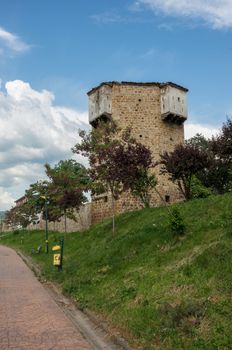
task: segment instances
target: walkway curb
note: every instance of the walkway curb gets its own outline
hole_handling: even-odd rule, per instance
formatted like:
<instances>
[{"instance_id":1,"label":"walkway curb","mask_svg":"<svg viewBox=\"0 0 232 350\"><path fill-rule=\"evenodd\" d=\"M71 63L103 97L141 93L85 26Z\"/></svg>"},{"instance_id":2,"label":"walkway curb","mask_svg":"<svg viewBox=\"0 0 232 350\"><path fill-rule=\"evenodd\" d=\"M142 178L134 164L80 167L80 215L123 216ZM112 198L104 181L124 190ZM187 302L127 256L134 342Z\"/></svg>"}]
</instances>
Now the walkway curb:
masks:
<instances>
[{"instance_id":1,"label":"walkway curb","mask_svg":"<svg viewBox=\"0 0 232 350\"><path fill-rule=\"evenodd\" d=\"M83 336L90 344L94 350L132 350L132 349L125 340L121 337L110 332L106 322L104 325L100 319L92 312L86 308L84 311L79 309L77 304L72 300L70 298L63 295L61 289L55 284L46 280L42 280L42 276L40 267L33 261L31 257L25 255L20 251L16 251L17 253L26 264L33 272L37 278L43 285L47 291L56 303L62 310L65 314L72 322Z\"/></svg>"}]
</instances>

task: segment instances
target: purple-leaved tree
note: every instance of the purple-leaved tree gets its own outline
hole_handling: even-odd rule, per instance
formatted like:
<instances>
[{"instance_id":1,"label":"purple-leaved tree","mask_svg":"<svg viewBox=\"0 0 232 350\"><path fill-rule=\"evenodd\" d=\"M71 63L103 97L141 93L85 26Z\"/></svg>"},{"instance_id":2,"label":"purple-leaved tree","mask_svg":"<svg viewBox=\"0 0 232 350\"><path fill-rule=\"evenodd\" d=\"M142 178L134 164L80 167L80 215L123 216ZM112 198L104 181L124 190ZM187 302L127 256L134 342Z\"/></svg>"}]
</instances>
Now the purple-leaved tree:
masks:
<instances>
[{"instance_id":1,"label":"purple-leaved tree","mask_svg":"<svg viewBox=\"0 0 232 350\"><path fill-rule=\"evenodd\" d=\"M152 165L152 160L151 151L145 146L135 140L131 135L131 130L127 128L124 132L120 130L113 121L98 123L98 127L93 129L88 133L84 131L80 131L81 143L75 145L72 152L80 154L89 158L90 168L89 173L92 185L92 194L99 194L105 192L111 193L112 205L113 233L115 230L115 201L122 191L131 190L132 194L140 198L142 202L145 206L149 206L150 197L149 194L149 189L155 186L156 182L155 177L148 172Z\"/></svg>"},{"instance_id":2,"label":"purple-leaved tree","mask_svg":"<svg viewBox=\"0 0 232 350\"><path fill-rule=\"evenodd\" d=\"M196 175L205 168L208 168L209 164L209 159L208 155L206 151L195 146L191 144L180 144L175 147L173 152L161 154L160 157L161 157L160 164L162 164L161 173L167 173L172 181L177 184L179 188L185 199L190 199L192 195L191 190L191 185L194 175Z\"/></svg>"}]
</instances>

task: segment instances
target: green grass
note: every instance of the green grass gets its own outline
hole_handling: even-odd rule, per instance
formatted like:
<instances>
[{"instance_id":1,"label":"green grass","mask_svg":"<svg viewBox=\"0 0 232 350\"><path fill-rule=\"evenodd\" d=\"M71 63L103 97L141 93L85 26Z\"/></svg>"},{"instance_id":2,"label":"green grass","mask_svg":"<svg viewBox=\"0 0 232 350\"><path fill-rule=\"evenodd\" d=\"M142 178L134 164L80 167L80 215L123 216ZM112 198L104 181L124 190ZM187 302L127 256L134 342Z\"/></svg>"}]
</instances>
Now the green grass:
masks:
<instances>
[{"instance_id":1,"label":"green grass","mask_svg":"<svg viewBox=\"0 0 232 350\"><path fill-rule=\"evenodd\" d=\"M44 239L44 232L22 232L3 237L0 243L19 248L25 253L32 256L40 265L44 275L48 279L58 282L66 293L76 300L81 308L88 308L107 320L112 328L126 338L134 349L150 350L155 349L208 349L232 349L232 325L231 321L232 309L232 193L221 196L214 196L177 205L183 215L187 230L186 235L178 239L172 235L168 222L168 208L154 208L120 215L116 220L117 230L115 236L112 235L110 219L84 232L65 235L64 260L63 272L58 273L52 265L52 253L35 255L31 254L31 249L37 247ZM59 238L60 233L50 233L50 245Z\"/></svg>"}]
</instances>

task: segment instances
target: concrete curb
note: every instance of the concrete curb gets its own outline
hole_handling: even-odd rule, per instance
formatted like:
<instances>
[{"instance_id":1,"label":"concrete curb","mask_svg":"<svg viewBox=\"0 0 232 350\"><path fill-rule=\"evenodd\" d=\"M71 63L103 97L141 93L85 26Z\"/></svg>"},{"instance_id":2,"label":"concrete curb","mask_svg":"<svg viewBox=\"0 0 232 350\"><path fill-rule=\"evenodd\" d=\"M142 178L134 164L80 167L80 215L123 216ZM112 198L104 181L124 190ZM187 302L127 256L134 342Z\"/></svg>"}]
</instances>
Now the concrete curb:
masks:
<instances>
[{"instance_id":1,"label":"concrete curb","mask_svg":"<svg viewBox=\"0 0 232 350\"><path fill-rule=\"evenodd\" d=\"M123 338L116 334L112 334L109 330L107 323L103 323L94 313L87 309L83 311L79 309L77 304L69 298L63 295L60 287L53 283L42 279L40 267L29 257L24 255L21 251L17 251L17 253L26 264L34 273L35 275L40 281L44 286L47 291L56 303L62 310L65 314L72 322L83 336L87 340L94 350L133 350Z\"/></svg>"}]
</instances>

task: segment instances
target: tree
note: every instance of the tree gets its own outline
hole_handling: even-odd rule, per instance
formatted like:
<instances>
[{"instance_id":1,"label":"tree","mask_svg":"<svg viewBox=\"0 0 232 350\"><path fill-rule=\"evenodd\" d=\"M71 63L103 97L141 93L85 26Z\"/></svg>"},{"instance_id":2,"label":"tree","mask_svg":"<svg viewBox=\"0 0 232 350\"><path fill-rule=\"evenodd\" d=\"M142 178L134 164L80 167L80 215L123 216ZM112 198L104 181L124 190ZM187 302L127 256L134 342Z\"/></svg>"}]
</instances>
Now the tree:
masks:
<instances>
[{"instance_id":1,"label":"tree","mask_svg":"<svg viewBox=\"0 0 232 350\"><path fill-rule=\"evenodd\" d=\"M6 224L7 224L13 228L25 228L30 222L29 217L27 214L25 210L24 204L14 207L7 211L6 210L5 219Z\"/></svg>"},{"instance_id":2,"label":"tree","mask_svg":"<svg viewBox=\"0 0 232 350\"><path fill-rule=\"evenodd\" d=\"M61 161L52 168L49 164L45 164L46 172L49 179L48 194L49 200L53 205L49 211L49 216L54 219L60 218L64 214L65 224L65 233L67 229L67 217L71 219L76 220L74 210L78 210L83 203L87 200L85 194L84 196L84 191L87 191L89 187L89 177L86 169L84 166L72 159L68 160Z\"/></svg>"},{"instance_id":3,"label":"tree","mask_svg":"<svg viewBox=\"0 0 232 350\"><path fill-rule=\"evenodd\" d=\"M25 228L32 222L37 219L37 213L34 207L30 207L32 206L26 202L24 203L16 206L7 211L5 217L5 222L9 225L14 228Z\"/></svg>"},{"instance_id":4,"label":"tree","mask_svg":"<svg viewBox=\"0 0 232 350\"><path fill-rule=\"evenodd\" d=\"M190 144L196 146L198 149L207 151L208 157L210 161L207 167L202 168L198 173L197 176L204 186L212 188L216 193L223 193L231 190L232 186L232 171L231 167L232 161L232 121L229 119L227 119L226 123L224 123L221 130L219 134L211 139L205 139L202 135L198 134L185 143Z\"/></svg>"},{"instance_id":5,"label":"tree","mask_svg":"<svg viewBox=\"0 0 232 350\"><path fill-rule=\"evenodd\" d=\"M89 178L85 167L74 160L64 160L66 161L61 161L52 168L49 164L45 165L47 175L50 180L38 181L30 186L25 192L25 195L27 199L26 203L11 209L7 215L8 221L16 225L20 225L24 227L38 219L38 215L42 213L42 219L50 221L59 221L64 214L65 221L65 233L67 229L67 217L76 221L74 210L78 210L81 204L85 202L86 198L84 194L88 189Z\"/></svg>"},{"instance_id":6,"label":"tree","mask_svg":"<svg viewBox=\"0 0 232 350\"><path fill-rule=\"evenodd\" d=\"M127 128L124 132L120 130L113 121L108 122L100 122L97 128L93 129L88 133L84 131L80 131L81 143L75 145L72 152L80 154L89 158L90 168L89 172L92 183L92 194L98 194L108 192L111 194L112 202L113 233L115 230L115 201L122 191L131 190L133 194L138 196L146 206L149 204L148 188L156 184L153 176L147 173L152 164L151 151L141 144L136 141L131 135L131 130Z\"/></svg>"},{"instance_id":7,"label":"tree","mask_svg":"<svg viewBox=\"0 0 232 350\"><path fill-rule=\"evenodd\" d=\"M121 181L123 185L123 191L130 190L134 196L138 197L144 206L145 207L150 207L150 198L151 200L150 190L155 187L157 182L154 174L149 173L153 165L151 151L144 145L140 143L134 138L131 135L131 129L126 129L121 136L121 143L116 149L114 155L112 153L113 161L117 166L118 175L119 181Z\"/></svg>"},{"instance_id":8,"label":"tree","mask_svg":"<svg viewBox=\"0 0 232 350\"><path fill-rule=\"evenodd\" d=\"M232 189L232 174L231 167L227 163L220 159L217 159L213 154L210 159L211 159L209 166L199 172L198 177L205 186L213 189L213 191L219 194L222 194Z\"/></svg>"},{"instance_id":9,"label":"tree","mask_svg":"<svg viewBox=\"0 0 232 350\"><path fill-rule=\"evenodd\" d=\"M160 173L168 173L171 180L177 184L181 192L186 199L190 199L192 195L191 190L191 183L194 175L197 175L199 171L206 167L207 168L209 164L209 160L207 152L203 150L201 150L195 146L190 144L184 145L181 144L176 146L173 152L169 153L166 152L160 156L162 161L158 162L163 165Z\"/></svg>"},{"instance_id":10,"label":"tree","mask_svg":"<svg viewBox=\"0 0 232 350\"><path fill-rule=\"evenodd\" d=\"M183 236L186 232L186 225L185 225L183 217L180 211L177 207L173 207L170 213L169 218L169 224L171 231L172 232L174 236Z\"/></svg>"},{"instance_id":11,"label":"tree","mask_svg":"<svg viewBox=\"0 0 232 350\"><path fill-rule=\"evenodd\" d=\"M209 148L209 146L210 140L205 138L202 134L198 133L196 135L189 139L185 141L186 146L187 145L190 145L197 148L201 150L208 150Z\"/></svg>"},{"instance_id":12,"label":"tree","mask_svg":"<svg viewBox=\"0 0 232 350\"><path fill-rule=\"evenodd\" d=\"M24 210L26 210L27 209L30 213L29 219L30 223L36 220L41 213L42 213L42 217L45 221L47 215L48 222L49 221L54 221L58 220L60 216L59 215L53 216L55 215L51 215L51 207L55 207L55 203L49 202L49 207L47 206L48 202L49 193L50 185L49 181L43 180L45 181L38 181L35 183L31 184L27 190L25 191L25 195L27 199L27 201L24 206Z\"/></svg>"},{"instance_id":13,"label":"tree","mask_svg":"<svg viewBox=\"0 0 232 350\"><path fill-rule=\"evenodd\" d=\"M42 213L45 218L45 211L44 200L40 197L45 195L48 187L48 181L38 181L35 183L30 185L30 186L25 192L26 202L22 204L16 206L7 211L6 216L6 222L13 227L21 227L26 228L29 224L38 220L38 215ZM37 196L33 195L37 192Z\"/></svg>"},{"instance_id":14,"label":"tree","mask_svg":"<svg viewBox=\"0 0 232 350\"><path fill-rule=\"evenodd\" d=\"M227 119L226 123L223 124L221 131L217 136L213 137L210 143L210 149L212 156L213 161L210 169L209 170L207 180L209 184L217 190L217 192L222 193L226 192L232 189L232 119Z\"/></svg>"},{"instance_id":15,"label":"tree","mask_svg":"<svg viewBox=\"0 0 232 350\"><path fill-rule=\"evenodd\" d=\"M210 147L216 158L221 160L226 164L230 166L231 166L232 162L232 120L228 118L226 122L226 123L223 124L221 131L217 136L213 137L211 142L210 143Z\"/></svg>"},{"instance_id":16,"label":"tree","mask_svg":"<svg viewBox=\"0 0 232 350\"><path fill-rule=\"evenodd\" d=\"M144 206L149 208L150 207L151 195L151 189L155 188L156 184L157 186L157 181L155 175L151 174L146 170L148 169L139 169L137 173L130 185L130 189L133 195L139 198Z\"/></svg>"}]
</instances>

